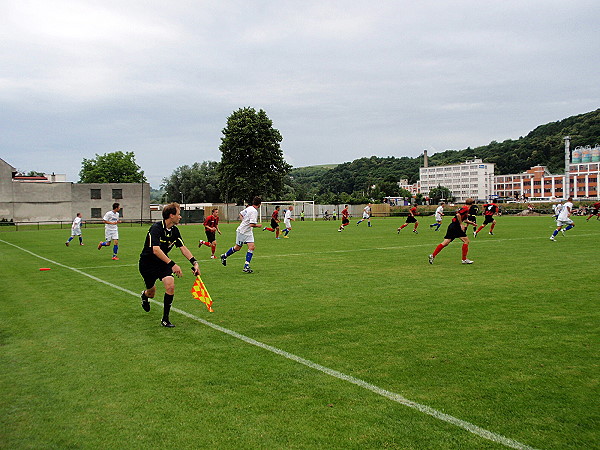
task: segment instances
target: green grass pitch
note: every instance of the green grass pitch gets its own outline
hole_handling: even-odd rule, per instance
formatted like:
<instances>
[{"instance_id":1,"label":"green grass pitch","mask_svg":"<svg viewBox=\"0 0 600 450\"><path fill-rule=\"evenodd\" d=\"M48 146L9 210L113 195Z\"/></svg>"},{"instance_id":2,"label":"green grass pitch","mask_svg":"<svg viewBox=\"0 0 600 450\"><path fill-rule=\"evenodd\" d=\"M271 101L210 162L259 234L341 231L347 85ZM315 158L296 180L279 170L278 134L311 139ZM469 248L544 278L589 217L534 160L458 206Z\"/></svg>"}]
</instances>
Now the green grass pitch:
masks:
<instances>
[{"instance_id":1,"label":"green grass pitch","mask_svg":"<svg viewBox=\"0 0 600 450\"><path fill-rule=\"evenodd\" d=\"M460 241L449 244L430 266L426 259L443 237L449 217L438 233L428 229L433 218L420 218L419 235L411 233L412 225L397 234L401 219L374 219L372 228L355 220L340 234L334 222L295 222L289 239L275 240L272 232L255 231L257 246L252 264L254 274L242 273L245 249L229 258L227 268L209 257L210 249L195 247L204 234L200 225L180 226L185 242L200 261L203 279L214 301L212 314L189 293L194 278L177 248L170 255L184 267L184 278L176 280L175 309L171 314L174 330L159 326L163 306L153 302L150 313L143 312L138 296L144 286L136 265L148 226L120 228L120 261L111 261L111 248L95 249L103 229L84 229L84 246L64 244L70 230L0 232L2 326L0 330L0 448L500 448L509 445L538 448L598 448L600 429L598 400L600 299L598 284L599 221L575 217L576 227L553 243L548 239L555 225L550 217L499 217L494 237L485 230L469 247L473 265L460 265ZM222 224L216 253L223 253L235 242L235 224ZM384 396L385 391L432 409L433 415ZM206 325L202 320L257 341L263 348ZM299 362L305 360L336 372L337 377ZM459 424L471 425L492 435L490 439ZM372 391L347 380L358 380L376 388ZM268 350L272 347L299 359L294 360ZM163 287L159 284L156 300L162 302ZM459 425L440 418L455 418Z\"/></svg>"}]
</instances>

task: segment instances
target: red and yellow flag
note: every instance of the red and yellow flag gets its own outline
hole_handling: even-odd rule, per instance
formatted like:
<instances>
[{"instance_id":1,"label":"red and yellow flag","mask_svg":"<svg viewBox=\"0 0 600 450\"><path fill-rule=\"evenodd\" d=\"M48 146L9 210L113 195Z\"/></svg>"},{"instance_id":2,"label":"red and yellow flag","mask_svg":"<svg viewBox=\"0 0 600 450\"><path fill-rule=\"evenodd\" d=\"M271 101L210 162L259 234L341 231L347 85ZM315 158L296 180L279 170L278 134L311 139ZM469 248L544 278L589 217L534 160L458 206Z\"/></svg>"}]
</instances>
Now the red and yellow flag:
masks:
<instances>
[{"instance_id":1,"label":"red and yellow flag","mask_svg":"<svg viewBox=\"0 0 600 450\"><path fill-rule=\"evenodd\" d=\"M191 292L193 298L197 299L205 304L209 312L215 312L212 308L212 300L204 284L198 275L195 282L192 287Z\"/></svg>"}]
</instances>

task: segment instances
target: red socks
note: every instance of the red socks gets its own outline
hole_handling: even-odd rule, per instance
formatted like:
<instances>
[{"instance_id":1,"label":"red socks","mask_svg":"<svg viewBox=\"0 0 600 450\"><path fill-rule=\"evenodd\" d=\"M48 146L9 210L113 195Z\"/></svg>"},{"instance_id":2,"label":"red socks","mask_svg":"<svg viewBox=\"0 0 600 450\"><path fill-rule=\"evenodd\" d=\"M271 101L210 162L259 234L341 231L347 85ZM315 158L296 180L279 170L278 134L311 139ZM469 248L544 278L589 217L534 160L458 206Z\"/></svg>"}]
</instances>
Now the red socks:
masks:
<instances>
[{"instance_id":1,"label":"red socks","mask_svg":"<svg viewBox=\"0 0 600 450\"><path fill-rule=\"evenodd\" d=\"M462 258L463 260L467 259L468 249L469 248L468 244L463 243L462 248Z\"/></svg>"},{"instance_id":2,"label":"red socks","mask_svg":"<svg viewBox=\"0 0 600 450\"><path fill-rule=\"evenodd\" d=\"M439 244L434 251L433 254L434 258L438 253L439 255L439 252L445 247L441 244Z\"/></svg>"}]
</instances>

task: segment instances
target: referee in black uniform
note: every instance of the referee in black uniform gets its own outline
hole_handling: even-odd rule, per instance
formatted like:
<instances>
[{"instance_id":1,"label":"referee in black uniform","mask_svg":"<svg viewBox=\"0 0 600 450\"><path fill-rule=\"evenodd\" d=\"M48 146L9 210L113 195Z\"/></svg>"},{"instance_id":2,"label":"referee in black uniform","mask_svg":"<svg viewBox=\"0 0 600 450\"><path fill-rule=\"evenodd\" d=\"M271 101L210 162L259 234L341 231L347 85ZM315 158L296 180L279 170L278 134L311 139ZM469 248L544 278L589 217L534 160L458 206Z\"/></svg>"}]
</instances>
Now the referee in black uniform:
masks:
<instances>
[{"instance_id":1,"label":"referee in black uniform","mask_svg":"<svg viewBox=\"0 0 600 450\"><path fill-rule=\"evenodd\" d=\"M170 328L175 326L169 322L169 314L173 300L175 287L174 276L181 277L182 271L179 265L169 258L168 254L174 245L178 247L183 255L190 261L194 275L201 275L198 263L190 251L184 244L177 226L181 219L179 203L171 203L163 208L162 214L163 220L155 223L151 226L146 237L144 247L140 255L139 270L144 280L146 289L141 293L142 307L146 312L150 311L150 298L154 298L156 291L155 283L157 279L162 281L165 288L163 317L161 321L162 326Z\"/></svg>"}]
</instances>

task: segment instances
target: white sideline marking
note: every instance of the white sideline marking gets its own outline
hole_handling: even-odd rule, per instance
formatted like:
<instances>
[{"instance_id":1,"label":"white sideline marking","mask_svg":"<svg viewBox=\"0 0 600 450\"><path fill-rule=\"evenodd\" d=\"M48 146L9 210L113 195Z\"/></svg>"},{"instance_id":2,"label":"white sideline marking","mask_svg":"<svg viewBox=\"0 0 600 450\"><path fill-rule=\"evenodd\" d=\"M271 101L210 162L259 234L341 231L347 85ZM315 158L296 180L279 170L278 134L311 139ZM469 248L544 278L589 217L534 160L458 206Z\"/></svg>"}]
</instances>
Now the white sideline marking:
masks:
<instances>
[{"instance_id":1,"label":"white sideline marking","mask_svg":"<svg viewBox=\"0 0 600 450\"><path fill-rule=\"evenodd\" d=\"M356 385L388 399L458 427L483 438L510 448L528 450L536 449L504 436L487 430L463 420L447 414L425 405L414 402L396 393L384 389L362 380L295 355L215 324L176 308L171 308L171 310L184 316L244 342L284 357L288 359L333 377ZM139 294L86 273L78 269L65 265L44 257L14 244L0 239L2 243L12 246L35 257L85 276L93 280L139 298ZM163 303L152 299L148 299L159 306Z\"/></svg>"}]
</instances>

